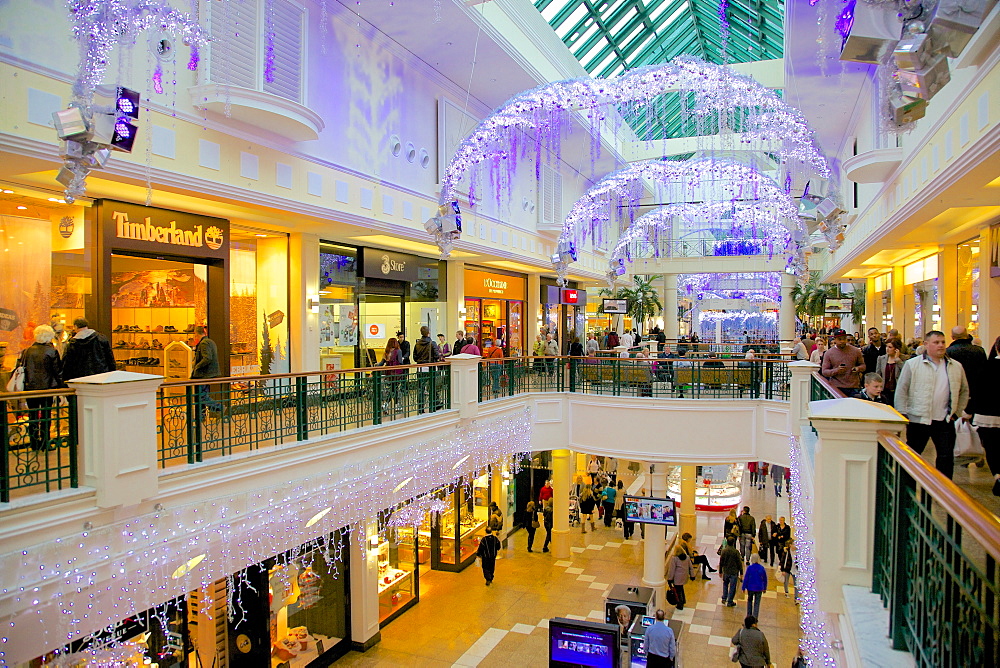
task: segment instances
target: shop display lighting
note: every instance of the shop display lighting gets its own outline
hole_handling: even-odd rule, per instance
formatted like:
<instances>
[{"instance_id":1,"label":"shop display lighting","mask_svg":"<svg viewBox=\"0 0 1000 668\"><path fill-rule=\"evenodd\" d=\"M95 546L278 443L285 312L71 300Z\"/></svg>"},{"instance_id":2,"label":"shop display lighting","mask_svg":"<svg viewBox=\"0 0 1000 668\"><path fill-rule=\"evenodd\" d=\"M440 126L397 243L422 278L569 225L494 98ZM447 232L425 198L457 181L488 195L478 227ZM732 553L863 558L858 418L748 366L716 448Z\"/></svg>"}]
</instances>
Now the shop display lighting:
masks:
<instances>
[{"instance_id":1,"label":"shop display lighting","mask_svg":"<svg viewBox=\"0 0 1000 668\"><path fill-rule=\"evenodd\" d=\"M120 520L70 536L63 536L0 557L9 566L0 576L9 599L0 633L0 666L10 666L12 650L23 633L39 634L45 647L61 647L101 628L224 578L233 592L244 591L245 568L279 555L279 563L300 559L317 545L320 537L353 532L355 548L363 552L367 542L366 525L382 511L409 503L393 513L404 517L406 507L438 512L447 510L443 502L430 495L416 497L395 491L401 481L410 480L413 490L436 490L480 474L493 464L530 449L533 420L529 409L516 414L488 420L472 420L438 440L416 444L363 463L346 465L317 475L234 495L230 494ZM233 621L246 615L239 594L230 598L228 614ZM346 556L326 543L332 570ZM207 555L197 563L185 561L177 578L175 564L193 554ZM329 508L333 508L308 529L305 520ZM454 462L467 456L465 463L456 471ZM60 593L42 598L40 591Z\"/></svg>"}]
</instances>

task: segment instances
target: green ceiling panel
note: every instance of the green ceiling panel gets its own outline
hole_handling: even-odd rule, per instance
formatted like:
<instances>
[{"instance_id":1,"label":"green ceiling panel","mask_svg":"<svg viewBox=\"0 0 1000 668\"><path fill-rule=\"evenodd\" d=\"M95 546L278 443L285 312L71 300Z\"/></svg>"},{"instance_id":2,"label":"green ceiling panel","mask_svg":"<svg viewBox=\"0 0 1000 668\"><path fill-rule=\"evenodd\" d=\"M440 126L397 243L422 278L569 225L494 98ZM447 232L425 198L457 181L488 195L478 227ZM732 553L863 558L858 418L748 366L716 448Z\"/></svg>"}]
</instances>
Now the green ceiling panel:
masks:
<instances>
[{"instance_id":1,"label":"green ceiling panel","mask_svg":"<svg viewBox=\"0 0 1000 668\"><path fill-rule=\"evenodd\" d=\"M535 5L563 41L590 74L600 77L612 76L625 70L668 61L680 55L693 55L715 63L723 63L723 30L719 14L719 0L534 0ZM729 62L746 62L782 58L783 52L784 0L729 0L725 4L729 32L725 59ZM667 96L654 110L628 118L640 138L651 140L692 135L708 131L683 122L679 95Z\"/></svg>"}]
</instances>

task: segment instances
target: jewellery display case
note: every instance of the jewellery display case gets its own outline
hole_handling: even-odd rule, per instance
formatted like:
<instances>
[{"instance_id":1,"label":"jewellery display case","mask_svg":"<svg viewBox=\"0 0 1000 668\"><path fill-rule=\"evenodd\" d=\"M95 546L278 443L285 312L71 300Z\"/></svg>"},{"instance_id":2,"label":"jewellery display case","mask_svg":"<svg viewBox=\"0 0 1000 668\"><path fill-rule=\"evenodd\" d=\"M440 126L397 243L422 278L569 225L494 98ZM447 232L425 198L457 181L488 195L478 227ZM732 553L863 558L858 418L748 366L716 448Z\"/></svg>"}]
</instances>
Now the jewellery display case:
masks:
<instances>
[{"instance_id":1,"label":"jewellery display case","mask_svg":"<svg viewBox=\"0 0 1000 668\"><path fill-rule=\"evenodd\" d=\"M398 529L388 526L383 532L383 540L379 543L377 561L378 573L379 618L381 627L388 623L397 616L417 603L419 599L419 567L414 558L416 551L413 543L415 536L412 528Z\"/></svg>"}]
</instances>

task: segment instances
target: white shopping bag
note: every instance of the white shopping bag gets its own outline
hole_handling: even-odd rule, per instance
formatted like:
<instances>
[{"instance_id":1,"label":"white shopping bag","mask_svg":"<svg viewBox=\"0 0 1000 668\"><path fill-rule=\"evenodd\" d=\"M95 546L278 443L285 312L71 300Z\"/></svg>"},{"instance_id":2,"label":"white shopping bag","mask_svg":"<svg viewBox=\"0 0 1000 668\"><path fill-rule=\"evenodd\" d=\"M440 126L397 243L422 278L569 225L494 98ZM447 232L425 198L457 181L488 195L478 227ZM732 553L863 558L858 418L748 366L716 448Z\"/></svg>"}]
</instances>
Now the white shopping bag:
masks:
<instances>
[{"instance_id":1,"label":"white shopping bag","mask_svg":"<svg viewBox=\"0 0 1000 668\"><path fill-rule=\"evenodd\" d=\"M960 419L955 422L956 438L954 452L955 457L979 458L985 455L977 430L971 423L965 420Z\"/></svg>"}]
</instances>

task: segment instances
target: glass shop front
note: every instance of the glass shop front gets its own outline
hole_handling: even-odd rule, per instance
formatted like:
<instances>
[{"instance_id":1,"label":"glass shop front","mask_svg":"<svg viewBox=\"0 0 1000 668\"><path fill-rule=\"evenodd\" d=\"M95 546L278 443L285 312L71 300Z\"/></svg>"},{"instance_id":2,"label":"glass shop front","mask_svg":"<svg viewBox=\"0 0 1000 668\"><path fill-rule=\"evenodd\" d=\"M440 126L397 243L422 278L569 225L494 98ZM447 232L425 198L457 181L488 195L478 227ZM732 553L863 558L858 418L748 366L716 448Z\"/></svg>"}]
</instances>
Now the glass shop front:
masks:
<instances>
[{"instance_id":1,"label":"glass shop front","mask_svg":"<svg viewBox=\"0 0 1000 668\"><path fill-rule=\"evenodd\" d=\"M467 268L464 275L465 293L465 312L464 327L467 334L473 336L481 350L483 341L488 338L504 348L504 356L522 356L526 355L525 342L525 322L526 276L517 274L503 274ZM448 341L452 344L452 333L447 333Z\"/></svg>"},{"instance_id":2,"label":"glass shop front","mask_svg":"<svg viewBox=\"0 0 1000 668\"><path fill-rule=\"evenodd\" d=\"M562 355L567 355L574 338L579 338L581 343L585 343L587 322L587 292L578 288L577 283L569 282L566 288L559 287L554 279L541 278L540 311L539 317L540 327L544 327L556 337Z\"/></svg>"}]
</instances>

